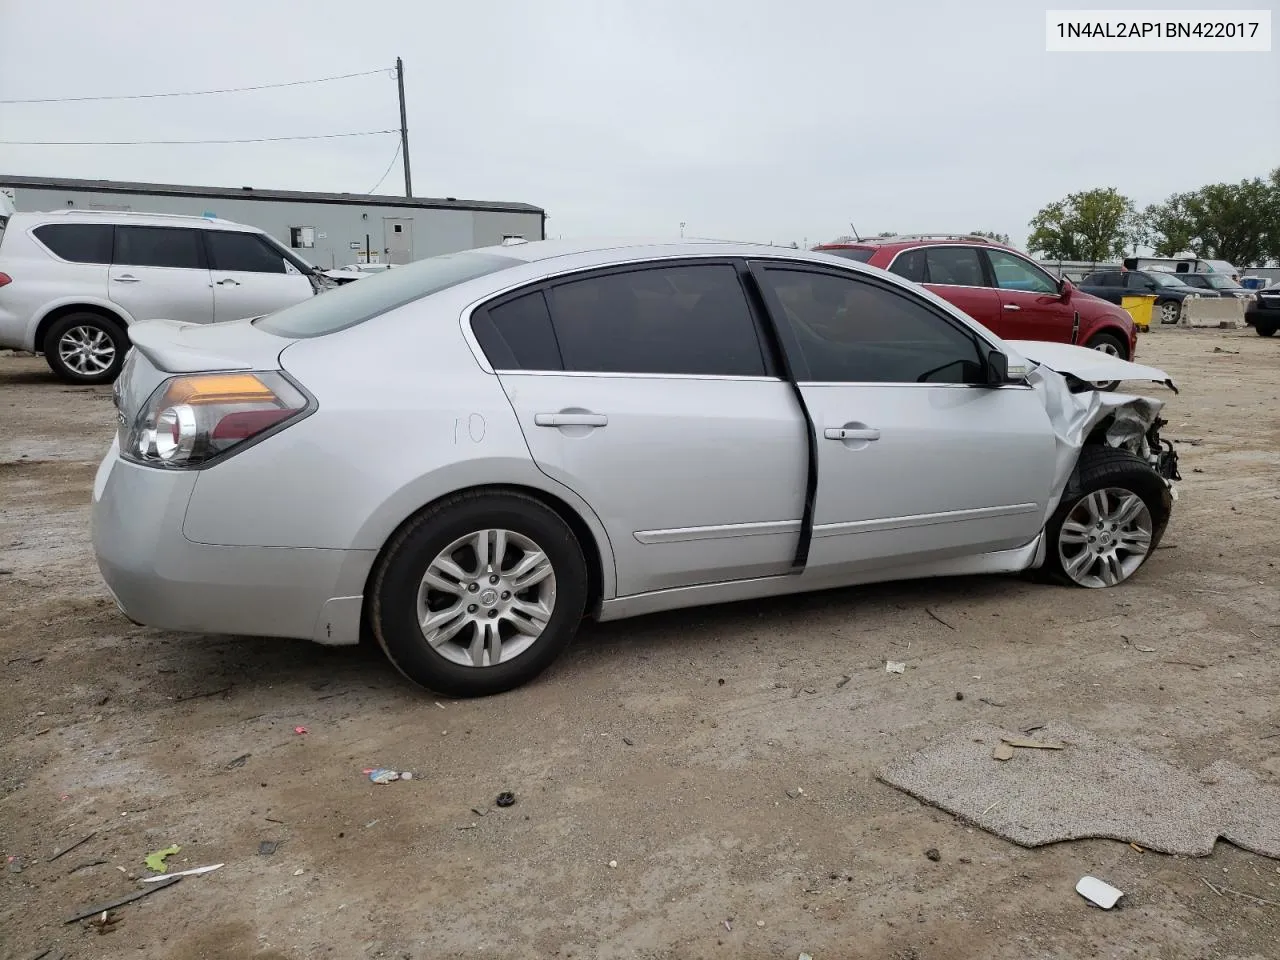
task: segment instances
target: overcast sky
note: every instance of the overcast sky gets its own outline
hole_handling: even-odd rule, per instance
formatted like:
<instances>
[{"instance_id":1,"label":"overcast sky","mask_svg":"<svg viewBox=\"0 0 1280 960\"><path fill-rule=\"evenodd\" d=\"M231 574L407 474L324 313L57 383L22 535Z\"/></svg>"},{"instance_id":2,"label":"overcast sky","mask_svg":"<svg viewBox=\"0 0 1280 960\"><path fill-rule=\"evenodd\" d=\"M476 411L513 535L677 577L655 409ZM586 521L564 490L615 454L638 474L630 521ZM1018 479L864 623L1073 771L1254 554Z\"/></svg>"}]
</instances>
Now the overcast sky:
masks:
<instances>
[{"instance_id":1,"label":"overcast sky","mask_svg":"<svg viewBox=\"0 0 1280 960\"><path fill-rule=\"evenodd\" d=\"M1264 175L1280 163L1280 52L1239 54L1049 54L1044 51L1044 10L1105 4L1019 0L491 0L225 0L199 5L166 0L0 0L0 99L162 92L272 83L390 67L404 57L415 194L529 202L547 208L549 236L676 234L684 220L689 235L813 244L848 232L851 220L860 232L992 229L1025 239L1028 219L1044 204L1075 190L1114 185L1141 205L1204 183ZM152 100L0 106L0 140L111 140L264 137L398 128L395 82L389 70L376 76L264 92ZM395 135L351 139L230 145L70 147L0 145L0 173L367 193L394 156ZM1161 0L1158 8L1273 7L1274 1ZM378 192L403 191L398 164Z\"/></svg>"}]
</instances>

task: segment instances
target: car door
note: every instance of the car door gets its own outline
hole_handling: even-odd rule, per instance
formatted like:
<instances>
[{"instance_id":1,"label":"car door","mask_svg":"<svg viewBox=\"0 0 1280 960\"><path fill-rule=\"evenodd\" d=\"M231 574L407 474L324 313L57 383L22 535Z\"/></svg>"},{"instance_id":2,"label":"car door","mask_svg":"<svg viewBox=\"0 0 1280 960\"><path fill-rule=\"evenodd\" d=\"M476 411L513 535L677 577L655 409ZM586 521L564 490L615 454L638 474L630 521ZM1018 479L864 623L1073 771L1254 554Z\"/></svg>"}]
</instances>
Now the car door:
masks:
<instances>
[{"instance_id":1,"label":"car door","mask_svg":"<svg viewBox=\"0 0 1280 960\"><path fill-rule=\"evenodd\" d=\"M1001 322L996 332L1003 338L1068 343L1076 342L1079 326L1078 314L1070 302L1063 299L1060 284L1046 271L1030 261L1011 252L992 248L980 251L988 262L1001 302Z\"/></svg>"},{"instance_id":2,"label":"car door","mask_svg":"<svg viewBox=\"0 0 1280 960\"><path fill-rule=\"evenodd\" d=\"M1015 548L1029 543L1042 528L1053 481L1056 447L1048 416L1037 395L1027 386L984 387L986 345L975 333L919 296L877 279L764 260L754 265L815 428L818 450L818 482L807 576L822 579Z\"/></svg>"},{"instance_id":3,"label":"car door","mask_svg":"<svg viewBox=\"0 0 1280 960\"><path fill-rule=\"evenodd\" d=\"M109 297L139 322L152 319L165 319L206 324L213 320L213 292L200 230L188 228L132 225L116 225L114 252L108 283Z\"/></svg>"},{"instance_id":4,"label":"car door","mask_svg":"<svg viewBox=\"0 0 1280 960\"><path fill-rule=\"evenodd\" d=\"M925 262L924 286L956 306L984 326L999 334L1002 321L1000 296L989 284L979 252L976 248L958 244L950 244L924 248Z\"/></svg>"},{"instance_id":5,"label":"car door","mask_svg":"<svg viewBox=\"0 0 1280 960\"><path fill-rule=\"evenodd\" d=\"M304 300L314 295L311 283L283 254L256 232L209 230L205 234L208 250L214 300L214 321L221 322L263 315Z\"/></svg>"},{"instance_id":6,"label":"car door","mask_svg":"<svg viewBox=\"0 0 1280 960\"><path fill-rule=\"evenodd\" d=\"M614 554L619 595L788 572L795 554L808 474L806 425L790 384L776 375L739 277L739 268L729 261L671 262L603 271L513 294L473 314L473 330L506 390L538 468L585 499L603 522Z\"/></svg>"}]
</instances>

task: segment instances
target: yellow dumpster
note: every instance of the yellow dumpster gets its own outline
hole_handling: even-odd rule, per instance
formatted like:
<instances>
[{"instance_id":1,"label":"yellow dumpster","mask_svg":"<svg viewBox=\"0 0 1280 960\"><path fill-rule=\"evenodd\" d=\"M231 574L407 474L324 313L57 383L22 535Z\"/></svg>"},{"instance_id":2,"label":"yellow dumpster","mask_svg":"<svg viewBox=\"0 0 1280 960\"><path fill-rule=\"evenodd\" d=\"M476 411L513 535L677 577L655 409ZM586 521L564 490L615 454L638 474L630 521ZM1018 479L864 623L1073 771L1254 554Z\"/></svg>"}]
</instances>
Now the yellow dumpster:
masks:
<instances>
[{"instance_id":1,"label":"yellow dumpster","mask_svg":"<svg viewBox=\"0 0 1280 960\"><path fill-rule=\"evenodd\" d=\"M1121 305L1132 317L1137 328L1144 332L1148 331L1152 316L1153 306L1157 298L1155 295L1122 295Z\"/></svg>"}]
</instances>

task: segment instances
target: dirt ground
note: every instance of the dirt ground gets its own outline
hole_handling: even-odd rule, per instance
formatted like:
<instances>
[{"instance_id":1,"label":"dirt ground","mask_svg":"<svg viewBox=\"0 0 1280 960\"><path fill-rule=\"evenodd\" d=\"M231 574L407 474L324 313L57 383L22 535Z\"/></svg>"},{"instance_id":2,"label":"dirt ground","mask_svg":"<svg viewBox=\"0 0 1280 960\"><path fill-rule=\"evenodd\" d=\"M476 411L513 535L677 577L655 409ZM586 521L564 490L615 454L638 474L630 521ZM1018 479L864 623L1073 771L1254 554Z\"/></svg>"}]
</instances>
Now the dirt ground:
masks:
<instances>
[{"instance_id":1,"label":"dirt ground","mask_svg":"<svg viewBox=\"0 0 1280 960\"><path fill-rule=\"evenodd\" d=\"M63 387L37 358L0 358L0 850L10 862L0 873L0 956L205 958L710 957L927 960L1061 958L1274 958L1280 955L1280 864L1221 843L1207 859L1169 857L1098 839L1027 850L985 834L874 779L882 765L978 718L1017 729L1055 717L1196 771L1224 757L1273 783L1280 779L1280 578L1280 343L1246 331L1153 333L1142 337L1139 360L1165 367L1183 388L1166 409L1185 475L1166 542L1134 581L1114 591L1065 590L1010 578L955 579L871 587L689 611L593 627L542 680L501 698L441 701L410 687L374 652L275 640L182 636L134 627L117 612L99 579L88 539L90 485L113 423L109 389ZM121 908L110 932L63 921L79 908L130 893L148 852L179 843L172 866L226 865ZM1088 873L1126 892L1112 912L1089 907L1073 888ZM361 771L380 765L415 772L415 780L374 786ZM885 659L906 661L905 675L886 674ZM94 831L91 839L54 861L53 853ZM500 810L493 799L510 789L518 802ZM1202 879L1258 898L1216 893Z\"/></svg>"}]
</instances>

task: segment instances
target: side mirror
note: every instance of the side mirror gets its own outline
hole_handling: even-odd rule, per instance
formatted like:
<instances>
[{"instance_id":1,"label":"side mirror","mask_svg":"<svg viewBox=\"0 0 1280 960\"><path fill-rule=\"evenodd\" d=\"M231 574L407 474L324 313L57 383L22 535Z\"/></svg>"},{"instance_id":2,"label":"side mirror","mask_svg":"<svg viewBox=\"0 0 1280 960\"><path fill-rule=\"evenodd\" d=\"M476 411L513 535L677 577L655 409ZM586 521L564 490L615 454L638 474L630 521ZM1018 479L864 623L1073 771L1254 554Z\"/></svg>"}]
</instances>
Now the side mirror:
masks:
<instances>
[{"instance_id":1,"label":"side mirror","mask_svg":"<svg viewBox=\"0 0 1280 960\"><path fill-rule=\"evenodd\" d=\"M1010 382L1007 356L1000 351L992 350L987 354L987 385L993 387L1001 386Z\"/></svg>"},{"instance_id":2,"label":"side mirror","mask_svg":"<svg viewBox=\"0 0 1280 960\"><path fill-rule=\"evenodd\" d=\"M1059 282L1059 297L1063 302L1067 302L1071 299L1073 292L1073 286L1068 278L1062 277Z\"/></svg>"}]
</instances>

